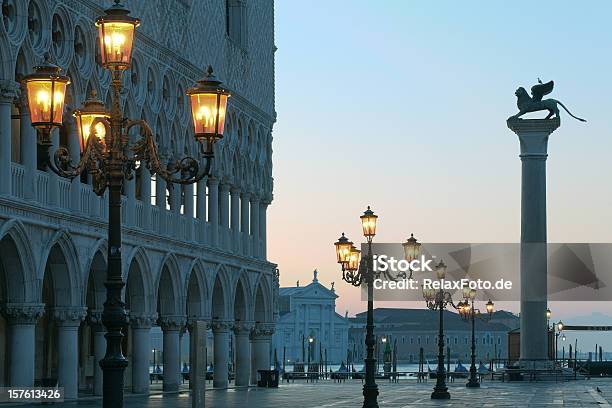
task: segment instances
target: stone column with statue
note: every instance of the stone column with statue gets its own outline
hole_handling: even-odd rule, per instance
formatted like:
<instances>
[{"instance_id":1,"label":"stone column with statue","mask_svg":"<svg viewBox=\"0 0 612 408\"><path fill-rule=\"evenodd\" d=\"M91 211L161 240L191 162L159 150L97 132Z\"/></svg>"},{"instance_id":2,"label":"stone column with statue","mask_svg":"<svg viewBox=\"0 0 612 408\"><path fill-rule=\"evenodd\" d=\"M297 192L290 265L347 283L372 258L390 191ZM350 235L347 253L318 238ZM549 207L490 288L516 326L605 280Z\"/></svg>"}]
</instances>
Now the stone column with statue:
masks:
<instances>
[{"instance_id":1,"label":"stone column with statue","mask_svg":"<svg viewBox=\"0 0 612 408\"><path fill-rule=\"evenodd\" d=\"M547 247L546 176L547 146L549 137L560 125L559 106L563 107L569 115L580 121L585 122L585 120L574 116L561 102L554 99L541 99L553 90L554 81L543 83L538 79L539 83L531 88L531 97L522 86L515 92L519 112L507 119L507 126L519 137L522 168L521 193L521 243L520 266L521 293L520 328L520 360L531 367L534 361L544 362L548 357L547 350ZM520 119L525 114L539 111L549 111L545 119Z\"/></svg>"}]
</instances>

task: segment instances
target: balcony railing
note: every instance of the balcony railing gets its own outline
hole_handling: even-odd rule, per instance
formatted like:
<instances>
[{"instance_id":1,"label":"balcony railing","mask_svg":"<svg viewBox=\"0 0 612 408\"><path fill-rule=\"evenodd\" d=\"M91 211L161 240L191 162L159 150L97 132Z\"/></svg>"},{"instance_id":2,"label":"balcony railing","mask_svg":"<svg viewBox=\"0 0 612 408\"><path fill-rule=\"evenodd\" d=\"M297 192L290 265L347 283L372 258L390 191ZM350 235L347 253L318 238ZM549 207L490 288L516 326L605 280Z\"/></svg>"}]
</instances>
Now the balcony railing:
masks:
<instances>
[{"instance_id":1,"label":"balcony railing","mask_svg":"<svg viewBox=\"0 0 612 408\"><path fill-rule=\"evenodd\" d=\"M69 180L60 178L49 172L34 170L34 181L25 180L29 177L24 166L17 163L11 163L12 196L33 205L95 220L106 220L108 216L107 193L102 197L97 196L93 191L91 185L78 182L74 184ZM124 226L141 230L154 234L187 242L208 243L212 242L211 234L212 230L210 223L202 219L172 211L132 198L130 202L128 197L122 196L122 221ZM252 256L256 253L261 254L261 242L250 236L244 241L242 232L237 234L231 228L219 225L218 230L218 245L219 249L245 256ZM74 200L78 200L78 205L74 205ZM34 183L30 187L27 183ZM248 248L242 247L248 244Z\"/></svg>"}]
</instances>

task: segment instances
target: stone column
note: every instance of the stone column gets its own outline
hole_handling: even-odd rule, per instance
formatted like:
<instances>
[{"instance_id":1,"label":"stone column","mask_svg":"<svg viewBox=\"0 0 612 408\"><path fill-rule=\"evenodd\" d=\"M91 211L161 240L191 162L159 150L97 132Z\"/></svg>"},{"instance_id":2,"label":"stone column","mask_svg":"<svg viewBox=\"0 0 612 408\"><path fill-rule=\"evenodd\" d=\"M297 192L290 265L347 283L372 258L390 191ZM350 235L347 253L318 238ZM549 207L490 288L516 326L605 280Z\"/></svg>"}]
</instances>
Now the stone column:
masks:
<instances>
[{"instance_id":1,"label":"stone column","mask_svg":"<svg viewBox=\"0 0 612 408\"><path fill-rule=\"evenodd\" d=\"M196 199L196 217L199 221L199 227L203 230L196 233L196 237L201 237L199 241L204 243L206 240L205 232L206 230L206 214L207 204L206 202L207 198L206 194L207 182L207 177L197 182Z\"/></svg>"},{"instance_id":2,"label":"stone column","mask_svg":"<svg viewBox=\"0 0 612 408\"><path fill-rule=\"evenodd\" d=\"M160 323L163 333L163 391L177 391L180 383L180 359L179 353L180 349L179 338L180 331L185 322L185 317L181 316L161 316Z\"/></svg>"},{"instance_id":3,"label":"stone column","mask_svg":"<svg viewBox=\"0 0 612 408\"><path fill-rule=\"evenodd\" d=\"M52 207L59 207L60 203L59 197L60 193L59 176L51 170L52 169L47 168L48 180L47 191L47 195L48 205ZM52 144L48 150L49 160L53 160L55 153L60 146L60 142L59 129L54 127L51 131L51 140Z\"/></svg>"},{"instance_id":4,"label":"stone column","mask_svg":"<svg viewBox=\"0 0 612 408\"><path fill-rule=\"evenodd\" d=\"M521 291L520 334L520 360L547 360L547 322L546 318L547 300L547 257L546 186L546 165L548 136L560 126L560 119L554 119L509 119L507 123L509 128L518 135L520 143L520 156L522 164L521 211L521 259L520 263Z\"/></svg>"},{"instance_id":5,"label":"stone column","mask_svg":"<svg viewBox=\"0 0 612 408\"><path fill-rule=\"evenodd\" d=\"M260 204L259 197L255 196L252 196L250 201L251 205L251 228L252 244L252 248L251 253L253 257L258 258L259 256L260 236L259 238L260 227L259 223L260 209Z\"/></svg>"},{"instance_id":6,"label":"stone column","mask_svg":"<svg viewBox=\"0 0 612 408\"><path fill-rule=\"evenodd\" d=\"M184 214L189 218L194 218L194 188L193 184L189 184L184 186Z\"/></svg>"},{"instance_id":7,"label":"stone column","mask_svg":"<svg viewBox=\"0 0 612 408\"><path fill-rule=\"evenodd\" d=\"M34 386L35 368L35 327L37 320L41 317L44 312L44 304L10 303L4 306L2 311L7 321L8 326L7 330L8 338L7 351L8 363L8 384L12 387L30 387Z\"/></svg>"},{"instance_id":8,"label":"stone column","mask_svg":"<svg viewBox=\"0 0 612 408\"><path fill-rule=\"evenodd\" d=\"M242 250L242 255L250 255L249 246L249 232L250 218L249 214L250 194L247 192L242 192L241 197L241 216Z\"/></svg>"},{"instance_id":9,"label":"stone column","mask_svg":"<svg viewBox=\"0 0 612 408\"><path fill-rule=\"evenodd\" d=\"M68 136L68 146L72 162L75 164L79 163L81 155L80 148L79 135L76 120L72 115L74 110L70 109L67 109L63 117ZM70 194L70 207L74 212L79 213L81 212L81 200L80 202L81 192L80 188L81 186L80 177L76 177L71 181Z\"/></svg>"},{"instance_id":10,"label":"stone column","mask_svg":"<svg viewBox=\"0 0 612 408\"><path fill-rule=\"evenodd\" d=\"M60 387L64 387L65 399L76 399L78 396L78 331L80 324L86 315L86 308L82 307L57 307L53 309L53 317L56 322L58 332L57 336L58 356L58 383Z\"/></svg>"},{"instance_id":11,"label":"stone column","mask_svg":"<svg viewBox=\"0 0 612 408\"><path fill-rule=\"evenodd\" d=\"M235 360L236 364L235 375L235 386L248 386L251 373L251 351L249 339L250 332L254 325L250 322L239 322L237 321L234 326L235 342Z\"/></svg>"},{"instance_id":12,"label":"stone column","mask_svg":"<svg viewBox=\"0 0 612 408\"><path fill-rule=\"evenodd\" d=\"M260 237L261 243L260 258L267 259L267 209L270 203L269 201L263 200L260 204Z\"/></svg>"},{"instance_id":13,"label":"stone column","mask_svg":"<svg viewBox=\"0 0 612 408\"><path fill-rule=\"evenodd\" d=\"M270 350L271 338L275 330L275 325L272 323L256 323L250 335L253 360L251 372L251 383L254 384L257 382L257 370L270 370Z\"/></svg>"},{"instance_id":14,"label":"stone column","mask_svg":"<svg viewBox=\"0 0 612 408\"><path fill-rule=\"evenodd\" d=\"M95 310L90 312L87 318L93 333L93 342L94 356L93 369L94 383L93 385L94 395L102 395L103 388L103 373L99 363L104 358L106 351L106 337L105 339L106 330L102 323L102 310Z\"/></svg>"},{"instance_id":15,"label":"stone column","mask_svg":"<svg viewBox=\"0 0 612 408\"><path fill-rule=\"evenodd\" d=\"M166 183L164 179L158 174L156 174L156 181L155 185L156 193L155 205L159 207L163 210L167 209L166 208ZM162 161L163 164L163 158Z\"/></svg>"},{"instance_id":16,"label":"stone column","mask_svg":"<svg viewBox=\"0 0 612 408\"><path fill-rule=\"evenodd\" d=\"M221 183L219 191L220 220L221 229L220 230L221 240L220 238L221 247L225 249L229 249L230 247L228 242L229 214L229 185L225 183Z\"/></svg>"},{"instance_id":17,"label":"stone column","mask_svg":"<svg viewBox=\"0 0 612 408\"><path fill-rule=\"evenodd\" d=\"M229 346L229 340L230 330L233 326L233 322L223 321L213 321L212 326L214 347L213 348L214 353L213 360L213 387L218 388L228 388L228 368Z\"/></svg>"},{"instance_id":18,"label":"stone column","mask_svg":"<svg viewBox=\"0 0 612 408\"><path fill-rule=\"evenodd\" d=\"M157 316L153 316L145 314L130 314L130 323L132 330L132 372L132 392L149 394L149 359L151 347L150 342L150 329Z\"/></svg>"},{"instance_id":19,"label":"stone column","mask_svg":"<svg viewBox=\"0 0 612 408\"><path fill-rule=\"evenodd\" d=\"M146 229L150 229L150 217L151 195L151 177L150 172L144 163L141 163L141 198L143 205L143 227Z\"/></svg>"},{"instance_id":20,"label":"stone column","mask_svg":"<svg viewBox=\"0 0 612 408\"><path fill-rule=\"evenodd\" d=\"M34 200L36 197L36 181L37 159L37 136L36 129L31 126L31 118L27 101L27 92L21 92L20 121L21 153L21 162L24 167L24 198L28 200Z\"/></svg>"},{"instance_id":21,"label":"stone column","mask_svg":"<svg viewBox=\"0 0 612 408\"><path fill-rule=\"evenodd\" d=\"M125 194L126 198L126 210L125 214L126 214L125 220L122 220L123 224L132 226L136 224L135 219L136 197L136 177L134 177L130 180L125 180L124 189Z\"/></svg>"},{"instance_id":22,"label":"stone column","mask_svg":"<svg viewBox=\"0 0 612 408\"><path fill-rule=\"evenodd\" d=\"M170 206L170 210L175 213L180 213L180 210L182 198L182 192L181 185L179 184L173 184L171 190L170 188L169 196Z\"/></svg>"},{"instance_id":23,"label":"stone column","mask_svg":"<svg viewBox=\"0 0 612 408\"><path fill-rule=\"evenodd\" d=\"M205 222L206 220L206 210L207 206L206 199L207 177L197 182L196 203L196 217L201 220Z\"/></svg>"},{"instance_id":24,"label":"stone column","mask_svg":"<svg viewBox=\"0 0 612 408\"><path fill-rule=\"evenodd\" d=\"M210 240L212 247L217 247L219 244L219 210L218 206L219 202L218 197L218 193L219 181L216 179L211 177L208 179L209 197L209 215L210 233L211 235Z\"/></svg>"},{"instance_id":25,"label":"stone column","mask_svg":"<svg viewBox=\"0 0 612 408\"><path fill-rule=\"evenodd\" d=\"M230 191L231 205L231 245L230 249L236 253L239 251L240 231L240 224L239 220L240 214L240 189L236 187L232 187Z\"/></svg>"},{"instance_id":26,"label":"stone column","mask_svg":"<svg viewBox=\"0 0 612 408\"><path fill-rule=\"evenodd\" d=\"M19 87L17 83L11 80L0 80L0 176L0 195L12 195L11 185L12 181L11 162L12 140L11 133L11 115L12 105L18 94Z\"/></svg>"}]
</instances>

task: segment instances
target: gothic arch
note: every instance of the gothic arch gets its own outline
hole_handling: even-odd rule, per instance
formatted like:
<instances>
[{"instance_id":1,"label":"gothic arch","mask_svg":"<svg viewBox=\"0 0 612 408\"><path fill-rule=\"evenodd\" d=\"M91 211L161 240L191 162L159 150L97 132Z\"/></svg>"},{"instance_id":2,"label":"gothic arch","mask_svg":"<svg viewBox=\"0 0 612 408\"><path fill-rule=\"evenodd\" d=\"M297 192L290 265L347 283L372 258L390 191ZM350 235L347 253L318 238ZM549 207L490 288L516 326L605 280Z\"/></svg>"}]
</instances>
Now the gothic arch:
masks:
<instances>
[{"instance_id":1,"label":"gothic arch","mask_svg":"<svg viewBox=\"0 0 612 408\"><path fill-rule=\"evenodd\" d=\"M201 319L208 315L207 306L208 292L204 275L203 270L198 260L195 260L190 266L188 275L186 279L185 294L186 292L186 310L188 319L195 318Z\"/></svg>"},{"instance_id":2,"label":"gothic arch","mask_svg":"<svg viewBox=\"0 0 612 408\"><path fill-rule=\"evenodd\" d=\"M230 293L229 277L225 266L221 264L217 266L214 276L211 295L211 318L214 319L224 320L230 316L228 305L228 301Z\"/></svg>"},{"instance_id":3,"label":"gothic arch","mask_svg":"<svg viewBox=\"0 0 612 408\"><path fill-rule=\"evenodd\" d=\"M149 263L145 250L141 247L135 247L132 251L127 260L127 268L124 268L127 274L125 295L125 299L129 306L132 313L151 314L156 310L155 303L155 290L151 278L153 271Z\"/></svg>"},{"instance_id":4,"label":"gothic arch","mask_svg":"<svg viewBox=\"0 0 612 408\"><path fill-rule=\"evenodd\" d=\"M4 269L5 276L9 265L4 265L12 260L11 279L6 279L6 300L13 302L33 302L37 300L39 283L35 270L32 251L27 233L22 223L16 219L12 219L4 224L0 229L0 269Z\"/></svg>"},{"instance_id":5,"label":"gothic arch","mask_svg":"<svg viewBox=\"0 0 612 408\"><path fill-rule=\"evenodd\" d=\"M250 295L253 292L248 279L247 273L245 270L241 270L234 286L233 297L234 301L233 304L234 320L247 321L252 320L252 306L251 308L252 298Z\"/></svg>"},{"instance_id":6,"label":"gothic arch","mask_svg":"<svg viewBox=\"0 0 612 408\"><path fill-rule=\"evenodd\" d=\"M172 254L167 254L161 264L160 270L158 274L157 286L157 312L160 317L170 315L184 315L184 303L183 287L180 277L180 269L176 257Z\"/></svg>"},{"instance_id":7,"label":"gothic arch","mask_svg":"<svg viewBox=\"0 0 612 408\"><path fill-rule=\"evenodd\" d=\"M87 271L84 288L86 288L83 294L84 296L83 303L91 310L96 310L101 311L103 308L103 304L106 298L106 288L104 284L107 273L107 261L103 251L99 249L93 252Z\"/></svg>"},{"instance_id":8,"label":"gothic arch","mask_svg":"<svg viewBox=\"0 0 612 408\"><path fill-rule=\"evenodd\" d=\"M265 274L260 273L258 277L254 293L253 291L254 307L253 313L255 322L270 322L273 320L272 311L272 305L269 299L272 299L272 292L270 288L270 284Z\"/></svg>"},{"instance_id":9,"label":"gothic arch","mask_svg":"<svg viewBox=\"0 0 612 408\"><path fill-rule=\"evenodd\" d=\"M53 287L54 303L59 306L77 306L82 305L81 290L81 270L78 261L80 257L68 233L64 230L58 230L49 240L43 253L39 276L43 276L43 287L47 275ZM59 266L56 269L51 267L55 265Z\"/></svg>"}]
</instances>

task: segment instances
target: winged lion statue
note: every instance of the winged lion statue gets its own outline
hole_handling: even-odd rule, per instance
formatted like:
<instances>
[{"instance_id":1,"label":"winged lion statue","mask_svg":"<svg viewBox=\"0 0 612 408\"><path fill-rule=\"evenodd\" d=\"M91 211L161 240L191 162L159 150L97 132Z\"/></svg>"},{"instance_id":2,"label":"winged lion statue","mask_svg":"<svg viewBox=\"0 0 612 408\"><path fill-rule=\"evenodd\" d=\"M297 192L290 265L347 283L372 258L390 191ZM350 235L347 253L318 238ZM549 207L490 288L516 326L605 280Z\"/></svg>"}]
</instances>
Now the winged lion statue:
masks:
<instances>
[{"instance_id":1,"label":"winged lion statue","mask_svg":"<svg viewBox=\"0 0 612 408\"><path fill-rule=\"evenodd\" d=\"M516 119L527 113L546 110L549 112L545 119L550 119L553 115L559 119L559 105L572 117L582 122L586 122L586 120L573 115L563 103L554 99L542 99L544 95L546 95L552 92L554 85L554 81L550 81L544 84L538 77L538 83L531 88L531 97L523 87L519 87L514 94L517 96L517 105L520 111L515 115L512 116L508 119Z\"/></svg>"}]
</instances>

